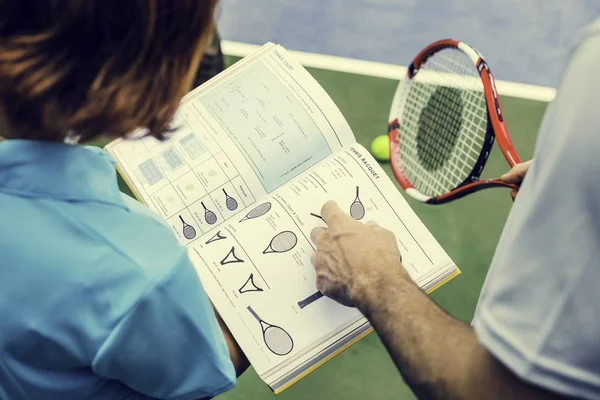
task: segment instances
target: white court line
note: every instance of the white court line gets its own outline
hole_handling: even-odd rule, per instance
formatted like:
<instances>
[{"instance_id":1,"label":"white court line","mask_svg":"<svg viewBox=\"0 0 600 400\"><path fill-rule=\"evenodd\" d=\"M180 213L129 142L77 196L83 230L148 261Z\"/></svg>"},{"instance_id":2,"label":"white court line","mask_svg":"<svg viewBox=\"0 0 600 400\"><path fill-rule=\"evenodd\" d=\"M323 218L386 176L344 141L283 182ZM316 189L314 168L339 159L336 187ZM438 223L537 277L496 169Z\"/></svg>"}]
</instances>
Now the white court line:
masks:
<instances>
[{"instance_id":1,"label":"white court line","mask_svg":"<svg viewBox=\"0 0 600 400\"><path fill-rule=\"evenodd\" d=\"M303 52L286 49L301 65L308 67L349 73L398 80L405 75L407 67L384 63L355 59L312 53ZM512 82L506 81L496 80L496 86L498 91L501 95L540 101L548 102L553 100L557 91L553 88ZM253 53L263 46L231 41L222 40L221 44L223 53L229 55L239 57L244 57Z\"/></svg>"}]
</instances>

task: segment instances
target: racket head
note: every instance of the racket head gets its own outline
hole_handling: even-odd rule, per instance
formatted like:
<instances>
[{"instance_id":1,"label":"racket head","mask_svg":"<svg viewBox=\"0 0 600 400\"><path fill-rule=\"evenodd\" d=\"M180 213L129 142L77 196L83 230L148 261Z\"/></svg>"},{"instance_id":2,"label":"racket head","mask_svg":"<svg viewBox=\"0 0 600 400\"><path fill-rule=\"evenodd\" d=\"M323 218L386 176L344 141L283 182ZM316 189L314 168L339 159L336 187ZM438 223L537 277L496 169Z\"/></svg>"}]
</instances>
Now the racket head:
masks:
<instances>
[{"instance_id":1,"label":"racket head","mask_svg":"<svg viewBox=\"0 0 600 400\"><path fill-rule=\"evenodd\" d=\"M237 201L233 198L232 197L228 197L226 201L226 205L229 210L232 211L236 210L238 206L238 205Z\"/></svg>"},{"instance_id":2,"label":"racket head","mask_svg":"<svg viewBox=\"0 0 600 400\"><path fill-rule=\"evenodd\" d=\"M288 354L293 350L294 344L293 340L289 333L282 328L275 325L270 324L264 323L263 328L263 335L264 341L268 348L275 354L280 356L284 356Z\"/></svg>"},{"instance_id":3,"label":"racket head","mask_svg":"<svg viewBox=\"0 0 600 400\"><path fill-rule=\"evenodd\" d=\"M184 226L183 231L184 237L189 240L193 239L196 235L196 231L194 227L186 224L186 226Z\"/></svg>"},{"instance_id":4,"label":"racket head","mask_svg":"<svg viewBox=\"0 0 600 400\"><path fill-rule=\"evenodd\" d=\"M240 222L241 222L245 220L257 218L262 216L269 212L271 208L271 204L270 202L266 202L257 206L249 212L248 213Z\"/></svg>"},{"instance_id":5,"label":"racket head","mask_svg":"<svg viewBox=\"0 0 600 400\"><path fill-rule=\"evenodd\" d=\"M289 251L295 247L297 243L297 237L295 233L291 231L283 231L276 235L271 241L266 251L270 249L276 253L281 253Z\"/></svg>"},{"instance_id":6,"label":"racket head","mask_svg":"<svg viewBox=\"0 0 600 400\"><path fill-rule=\"evenodd\" d=\"M357 201L353 202L350 208L350 215L356 220L361 220L365 215L365 209L363 205L360 201Z\"/></svg>"},{"instance_id":7,"label":"racket head","mask_svg":"<svg viewBox=\"0 0 600 400\"><path fill-rule=\"evenodd\" d=\"M506 128L493 76L485 60L475 49L459 41L447 39L434 42L421 51L407 68L407 75L398 85L390 113L388 128L390 147L390 160L394 174L406 193L417 200L432 204L447 202L484 188L508 185L499 180L480 181L480 176L496 139L509 165L513 166L520 161Z\"/></svg>"},{"instance_id":8,"label":"racket head","mask_svg":"<svg viewBox=\"0 0 600 400\"><path fill-rule=\"evenodd\" d=\"M208 210L205 213L205 219L208 224L212 225L216 223L218 218L217 219L217 215L212 211Z\"/></svg>"}]
</instances>

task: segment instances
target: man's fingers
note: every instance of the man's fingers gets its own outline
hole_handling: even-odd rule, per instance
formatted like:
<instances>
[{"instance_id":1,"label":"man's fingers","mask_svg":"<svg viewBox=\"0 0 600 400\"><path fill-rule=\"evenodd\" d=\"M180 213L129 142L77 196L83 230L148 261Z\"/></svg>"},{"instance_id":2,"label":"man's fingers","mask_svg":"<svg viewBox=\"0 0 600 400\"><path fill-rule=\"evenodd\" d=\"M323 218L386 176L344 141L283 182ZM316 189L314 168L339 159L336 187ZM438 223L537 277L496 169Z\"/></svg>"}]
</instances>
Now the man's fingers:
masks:
<instances>
[{"instance_id":1,"label":"man's fingers","mask_svg":"<svg viewBox=\"0 0 600 400\"><path fill-rule=\"evenodd\" d=\"M336 202L331 200L326 202L323 206L321 210L321 215L328 225L329 227L332 223L334 224L338 222L345 215Z\"/></svg>"},{"instance_id":2,"label":"man's fingers","mask_svg":"<svg viewBox=\"0 0 600 400\"><path fill-rule=\"evenodd\" d=\"M313 266L318 272L320 270L326 266L327 259L325 254L321 252L318 251L313 254L312 260Z\"/></svg>"},{"instance_id":3,"label":"man's fingers","mask_svg":"<svg viewBox=\"0 0 600 400\"><path fill-rule=\"evenodd\" d=\"M531 164L531 160L516 165L508 172L501 176L501 179L507 183L517 183L521 182L524 178Z\"/></svg>"},{"instance_id":4,"label":"man's fingers","mask_svg":"<svg viewBox=\"0 0 600 400\"><path fill-rule=\"evenodd\" d=\"M322 227L316 227L312 229L311 234L310 236L313 243L318 247L322 245L327 232L326 228Z\"/></svg>"},{"instance_id":5,"label":"man's fingers","mask_svg":"<svg viewBox=\"0 0 600 400\"><path fill-rule=\"evenodd\" d=\"M523 178L525 170L522 164L517 164L519 165L516 165L509 171L503 175L501 177L502 180L507 183L517 183L521 181Z\"/></svg>"}]
</instances>

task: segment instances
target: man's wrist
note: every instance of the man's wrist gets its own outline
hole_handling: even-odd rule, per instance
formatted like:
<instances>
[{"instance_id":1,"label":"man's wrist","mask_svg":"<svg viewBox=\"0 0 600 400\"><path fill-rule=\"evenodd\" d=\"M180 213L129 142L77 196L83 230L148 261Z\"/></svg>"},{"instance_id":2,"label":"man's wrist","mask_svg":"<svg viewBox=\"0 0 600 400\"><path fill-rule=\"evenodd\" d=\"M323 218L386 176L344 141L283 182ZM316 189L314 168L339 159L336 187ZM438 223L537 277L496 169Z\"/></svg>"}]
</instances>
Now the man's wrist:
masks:
<instances>
[{"instance_id":1,"label":"man's wrist","mask_svg":"<svg viewBox=\"0 0 600 400\"><path fill-rule=\"evenodd\" d=\"M399 260L392 265L386 265L386 268L382 269L383 273L374 273L366 286L360 290L358 295L353 300L356 307L367 317L372 314L372 311L382 309L382 304L394 297L400 292L405 292L408 286L415 287L414 283Z\"/></svg>"}]
</instances>

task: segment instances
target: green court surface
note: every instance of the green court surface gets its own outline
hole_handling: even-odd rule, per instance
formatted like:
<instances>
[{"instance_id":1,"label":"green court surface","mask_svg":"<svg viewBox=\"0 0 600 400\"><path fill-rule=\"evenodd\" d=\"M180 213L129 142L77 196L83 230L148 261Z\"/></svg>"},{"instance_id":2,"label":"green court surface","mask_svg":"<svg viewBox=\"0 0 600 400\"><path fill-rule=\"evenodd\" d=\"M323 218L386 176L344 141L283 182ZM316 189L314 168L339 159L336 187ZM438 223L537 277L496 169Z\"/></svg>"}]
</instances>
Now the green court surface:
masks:
<instances>
[{"instance_id":1,"label":"green court surface","mask_svg":"<svg viewBox=\"0 0 600 400\"><path fill-rule=\"evenodd\" d=\"M467 197L459 201L441 206L428 206L407 198L410 204L462 271L461 275L436 291L430 296L448 313L462 320L469 322L473 315L479 293L512 202L507 189L491 189ZM410 390L403 382L376 334L371 334L278 396L274 395L250 368L241 378L233 390L218 397L217 400L256 400L277 398L283 400L309 399L328 400L349 400L370 398L380 400L414 398ZM347 119L358 141L368 148L373 137L385 133L389 109L397 81L325 70L307 69L329 94ZM509 131L521 156L525 160L532 156L537 131L547 103L504 97L502 102ZM485 172L485 176L498 176L508 169L508 165L496 147L489 160ZM383 165L387 172L392 177L389 165ZM228 56L227 61L230 65L235 59Z\"/></svg>"}]
</instances>

